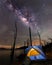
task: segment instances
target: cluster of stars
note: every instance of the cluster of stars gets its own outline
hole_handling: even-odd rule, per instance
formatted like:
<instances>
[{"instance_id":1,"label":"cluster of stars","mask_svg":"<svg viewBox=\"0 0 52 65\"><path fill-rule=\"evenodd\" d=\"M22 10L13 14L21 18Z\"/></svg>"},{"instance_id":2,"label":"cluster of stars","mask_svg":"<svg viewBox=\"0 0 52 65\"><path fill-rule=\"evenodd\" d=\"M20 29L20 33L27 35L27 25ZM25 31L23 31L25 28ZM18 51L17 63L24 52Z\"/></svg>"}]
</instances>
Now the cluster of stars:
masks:
<instances>
[{"instance_id":1,"label":"cluster of stars","mask_svg":"<svg viewBox=\"0 0 52 65\"><path fill-rule=\"evenodd\" d=\"M31 25L29 26L33 29L34 26L38 31L39 28L36 21L35 22L35 17L34 13L29 9L31 8L25 7L25 6L20 9L19 9L17 5L17 8L14 8L13 4L8 2L6 2L8 9L12 11L12 13L13 11L15 15L27 26Z\"/></svg>"}]
</instances>

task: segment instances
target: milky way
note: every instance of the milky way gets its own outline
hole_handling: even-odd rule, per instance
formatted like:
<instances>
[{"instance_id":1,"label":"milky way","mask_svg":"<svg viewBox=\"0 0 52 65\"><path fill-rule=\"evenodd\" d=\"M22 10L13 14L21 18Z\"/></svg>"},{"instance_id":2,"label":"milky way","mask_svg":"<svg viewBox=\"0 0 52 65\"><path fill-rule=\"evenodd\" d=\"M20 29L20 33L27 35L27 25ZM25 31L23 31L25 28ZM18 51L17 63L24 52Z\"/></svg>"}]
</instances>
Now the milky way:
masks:
<instances>
[{"instance_id":1,"label":"milky way","mask_svg":"<svg viewBox=\"0 0 52 65\"><path fill-rule=\"evenodd\" d=\"M16 1L13 0L13 1L11 0L11 2L9 1L6 2L5 4L8 4L6 5L8 8L10 10L15 13L15 15L17 15L16 18L18 17L23 23L28 26L30 25L30 27L32 27L32 28L35 27L35 24L37 28L36 29L39 27L37 26L37 22L35 21L35 14L32 11L30 11L30 8L24 6L22 7L22 5L20 4L21 5L20 8L19 5L16 4ZM33 9L31 8L31 10ZM31 25L30 24L31 24Z\"/></svg>"}]
</instances>

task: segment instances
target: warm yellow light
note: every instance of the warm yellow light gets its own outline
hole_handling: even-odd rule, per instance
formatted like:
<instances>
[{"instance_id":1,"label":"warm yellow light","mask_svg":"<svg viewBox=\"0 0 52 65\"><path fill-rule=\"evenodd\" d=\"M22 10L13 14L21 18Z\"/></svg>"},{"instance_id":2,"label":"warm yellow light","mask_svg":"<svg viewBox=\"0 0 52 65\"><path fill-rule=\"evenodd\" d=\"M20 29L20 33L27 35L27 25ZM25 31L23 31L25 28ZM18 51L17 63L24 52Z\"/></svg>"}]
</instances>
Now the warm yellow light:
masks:
<instances>
[{"instance_id":1,"label":"warm yellow light","mask_svg":"<svg viewBox=\"0 0 52 65\"><path fill-rule=\"evenodd\" d=\"M37 50L32 48L28 53L27 56L35 56L40 54Z\"/></svg>"}]
</instances>

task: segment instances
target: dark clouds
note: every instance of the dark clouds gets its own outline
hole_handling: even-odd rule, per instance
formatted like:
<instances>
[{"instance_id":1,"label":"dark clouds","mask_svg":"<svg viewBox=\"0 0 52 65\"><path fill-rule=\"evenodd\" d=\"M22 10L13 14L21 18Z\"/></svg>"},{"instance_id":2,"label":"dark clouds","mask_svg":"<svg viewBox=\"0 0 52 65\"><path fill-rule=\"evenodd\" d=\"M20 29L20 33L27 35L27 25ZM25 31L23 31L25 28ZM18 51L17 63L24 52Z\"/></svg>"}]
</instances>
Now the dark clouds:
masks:
<instances>
[{"instance_id":1,"label":"dark clouds","mask_svg":"<svg viewBox=\"0 0 52 65\"><path fill-rule=\"evenodd\" d=\"M14 22L17 21L17 30L18 28L17 33L18 34L16 44L18 42L19 43L23 43L23 41L27 40L28 36L28 27L27 27L24 25L22 24L24 23L20 22L20 20L16 17L15 17L14 13L8 10L4 5L5 4L1 4L3 3L1 2L5 0L0 0L0 44L12 44L13 42L15 27L14 26ZM24 1L22 2L24 6L25 5L27 7L33 8L31 9L33 10L35 17L36 15L36 20L38 24L39 28L40 26L41 32L41 37L45 39L46 37L47 39L47 36L51 37L52 36L51 32L52 34L52 0L26 0L25 4ZM20 8L22 4L21 3L19 0L20 4L19 2L18 5ZM34 36L36 34L33 33L32 35Z\"/></svg>"}]
</instances>

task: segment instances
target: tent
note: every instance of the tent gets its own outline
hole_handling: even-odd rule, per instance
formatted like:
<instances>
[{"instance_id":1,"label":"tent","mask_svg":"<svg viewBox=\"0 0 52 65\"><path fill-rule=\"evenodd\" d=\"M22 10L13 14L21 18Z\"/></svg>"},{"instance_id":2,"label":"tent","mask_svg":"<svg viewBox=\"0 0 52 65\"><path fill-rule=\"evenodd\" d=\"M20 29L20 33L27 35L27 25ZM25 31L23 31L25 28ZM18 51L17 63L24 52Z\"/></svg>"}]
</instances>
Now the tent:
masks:
<instances>
[{"instance_id":1,"label":"tent","mask_svg":"<svg viewBox=\"0 0 52 65\"><path fill-rule=\"evenodd\" d=\"M46 59L46 57L42 50L42 46L29 46L29 47L25 49L25 51L27 55L27 57L31 58L29 59L32 60L42 60Z\"/></svg>"}]
</instances>

